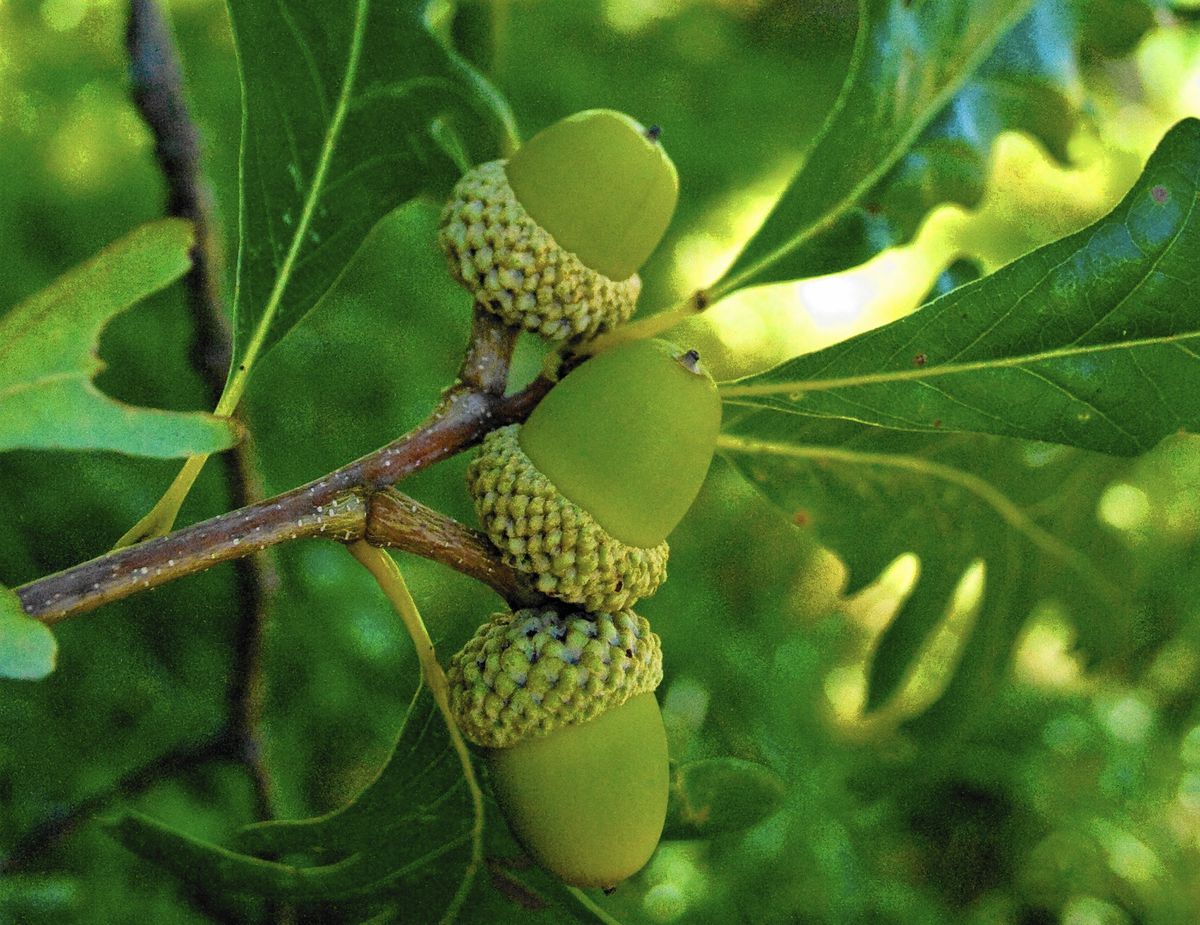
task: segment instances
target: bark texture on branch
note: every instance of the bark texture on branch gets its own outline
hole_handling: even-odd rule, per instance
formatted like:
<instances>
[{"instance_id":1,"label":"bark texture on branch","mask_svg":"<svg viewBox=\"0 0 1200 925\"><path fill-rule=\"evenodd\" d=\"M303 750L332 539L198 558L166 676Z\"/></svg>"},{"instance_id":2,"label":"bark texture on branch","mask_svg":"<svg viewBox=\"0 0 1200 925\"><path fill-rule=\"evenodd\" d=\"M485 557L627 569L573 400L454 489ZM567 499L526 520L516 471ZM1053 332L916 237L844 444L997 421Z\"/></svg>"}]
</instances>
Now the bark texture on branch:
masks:
<instances>
[{"instance_id":1,"label":"bark texture on branch","mask_svg":"<svg viewBox=\"0 0 1200 925\"><path fill-rule=\"evenodd\" d=\"M370 495L366 525L365 539L371 544L409 551L446 565L491 587L513 608L536 606L545 602L546 597L535 589L529 577L505 564L494 546L486 536L395 490L389 490Z\"/></svg>"}]
</instances>

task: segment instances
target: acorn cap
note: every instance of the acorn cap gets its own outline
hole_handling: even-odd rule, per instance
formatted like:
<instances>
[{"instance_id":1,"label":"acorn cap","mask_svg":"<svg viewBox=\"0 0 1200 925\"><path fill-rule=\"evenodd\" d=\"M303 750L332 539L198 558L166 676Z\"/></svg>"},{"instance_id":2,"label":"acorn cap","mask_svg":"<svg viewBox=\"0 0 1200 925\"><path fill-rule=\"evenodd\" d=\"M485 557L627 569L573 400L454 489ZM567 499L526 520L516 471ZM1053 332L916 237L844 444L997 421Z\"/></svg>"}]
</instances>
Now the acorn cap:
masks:
<instances>
[{"instance_id":1,"label":"acorn cap","mask_svg":"<svg viewBox=\"0 0 1200 925\"><path fill-rule=\"evenodd\" d=\"M570 725L587 723L639 694L652 692L662 680L661 642L645 619L628 610L611 613L562 613L549 607L494 615L450 661L447 672L451 707L461 731L476 744L493 749L506 749Z\"/></svg>"},{"instance_id":2,"label":"acorn cap","mask_svg":"<svg viewBox=\"0 0 1200 925\"><path fill-rule=\"evenodd\" d=\"M553 340L592 336L627 320L633 313L642 283L636 274L617 282L585 264L577 255L565 248L525 210L510 186L502 161L494 161L470 169L457 184L443 213L437 240L447 256L452 276L470 292L478 304L510 325L527 329Z\"/></svg>"},{"instance_id":3,"label":"acorn cap","mask_svg":"<svg viewBox=\"0 0 1200 925\"><path fill-rule=\"evenodd\" d=\"M570 603L579 604L592 613L618 611L653 593L665 579L669 548L665 540L651 547L630 546L609 534L589 512L566 496L528 457L519 442L519 425L511 425L492 431L483 442L479 453L469 466L466 480L481 524L507 564L534 577L539 591Z\"/></svg>"}]
</instances>

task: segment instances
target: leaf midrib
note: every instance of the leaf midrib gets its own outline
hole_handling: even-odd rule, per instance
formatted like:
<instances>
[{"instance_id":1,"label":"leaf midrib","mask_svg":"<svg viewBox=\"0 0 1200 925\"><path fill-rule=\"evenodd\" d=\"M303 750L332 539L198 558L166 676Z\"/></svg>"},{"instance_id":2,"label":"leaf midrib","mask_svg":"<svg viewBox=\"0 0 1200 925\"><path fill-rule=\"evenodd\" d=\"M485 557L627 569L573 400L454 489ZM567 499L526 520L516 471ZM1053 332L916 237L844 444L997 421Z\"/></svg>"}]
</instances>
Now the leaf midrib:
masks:
<instances>
[{"instance_id":1,"label":"leaf midrib","mask_svg":"<svg viewBox=\"0 0 1200 925\"><path fill-rule=\"evenodd\" d=\"M922 112L922 114L885 154L876 167L820 217L795 236L788 239L737 274L713 285L709 291L710 300L715 301L734 291L768 267L802 246L815 236L829 229L890 170L932 120L970 79L1003 38L1032 7L1032 0L1013 4L1013 11L996 31L990 43L981 43L967 59L958 79L947 84ZM852 81L859 78L861 59L853 66ZM823 141L832 123L827 121L818 142ZM864 41L860 47L856 40L856 51L861 47L865 51L870 42ZM793 181L805 170L802 166L793 177ZM870 24L864 24L863 33L870 32Z\"/></svg>"},{"instance_id":2,"label":"leaf midrib","mask_svg":"<svg viewBox=\"0 0 1200 925\"><path fill-rule=\"evenodd\" d=\"M823 379L749 385L723 384L718 387L722 398L743 398L802 392L822 391L908 381L920 381L951 375L995 369L1020 368L1038 363L1105 353L1110 351L1155 346L1175 346L1192 356L1196 356L1181 346L1185 342L1200 338L1200 330L1180 334L1085 346L1075 345L1037 353L963 363L949 363L918 368Z\"/></svg>"},{"instance_id":3,"label":"leaf midrib","mask_svg":"<svg viewBox=\"0 0 1200 925\"><path fill-rule=\"evenodd\" d=\"M1062 562L1112 600L1120 600L1120 590L1099 571L1089 558L1066 544L1033 521L1016 503L993 485L979 477L952 466L913 456L864 452L837 447L799 446L723 434L718 437L718 449L750 455L771 455L803 460L840 462L855 465L902 470L953 484L972 494L989 507L1010 527L1039 549Z\"/></svg>"},{"instance_id":4,"label":"leaf midrib","mask_svg":"<svg viewBox=\"0 0 1200 925\"><path fill-rule=\"evenodd\" d=\"M289 246L253 335L240 359L237 369L225 389L214 413L223 416L231 414L239 402L252 368L265 343L269 331L277 313L314 215L344 122L349 111L363 48L367 15L370 0L357 0L355 19L346 67L334 112L327 128L302 211Z\"/></svg>"}]
</instances>

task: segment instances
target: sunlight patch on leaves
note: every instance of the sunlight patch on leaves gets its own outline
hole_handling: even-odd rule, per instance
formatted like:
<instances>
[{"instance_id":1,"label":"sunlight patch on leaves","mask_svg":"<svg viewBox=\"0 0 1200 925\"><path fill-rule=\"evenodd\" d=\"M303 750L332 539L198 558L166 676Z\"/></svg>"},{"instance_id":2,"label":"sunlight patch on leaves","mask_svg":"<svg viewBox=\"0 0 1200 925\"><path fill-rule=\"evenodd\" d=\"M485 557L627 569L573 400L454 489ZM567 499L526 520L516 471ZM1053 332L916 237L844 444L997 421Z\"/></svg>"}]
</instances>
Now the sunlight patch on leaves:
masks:
<instances>
[{"instance_id":1,"label":"sunlight patch on leaves","mask_svg":"<svg viewBox=\"0 0 1200 925\"><path fill-rule=\"evenodd\" d=\"M772 502L841 557L849 570L849 594L869 583L898 556L909 551L920 558L920 578L881 638L870 672L868 706L875 709L896 692L950 608L964 575L980 560L988 576L970 635L961 652L961 663L941 698L920 721L933 726L968 719L997 685L1024 620L1039 600L1061 594L1079 620L1081 640L1098 652L1119 648L1125 599L1117 575L1102 572L1092 563L1111 560L1110 540L1095 529L1095 502L1119 462L1065 450L1044 458L1017 442L977 437L930 437L883 430L843 421L805 419L759 411L731 423L719 446L723 456Z\"/></svg>"},{"instance_id":2,"label":"sunlight patch on leaves","mask_svg":"<svg viewBox=\"0 0 1200 925\"><path fill-rule=\"evenodd\" d=\"M1146 451L1169 433L1200 428L1200 307L1192 295L1200 281L1200 121L1189 118L1167 133L1139 180L1113 212L1090 227L1029 254L988 277L955 290L905 318L813 354L795 358L771 370L721 387L725 401L790 415L843 418L901 430L977 432L1042 440L1127 456Z\"/></svg>"},{"instance_id":3,"label":"sunlight patch on leaves","mask_svg":"<svg viewBox=\"0 0 1200 925\"><path fill-rule=\"evenodd\" d=\"M190 267L189 252L194 239L190 223L169 218L140 227L0 316L0 450L28 449L105 450L152 457L176 457L224 449L236 442L237 430L231 423L203 413L182 413L124 405L100 392L92 381L105 365L95 353L99 333L112 318L179 279Z\"/></svg>"},{"instance_id":4,"label":"sunlight patch on leaves","mask_svg":"<svg viewBox=\"0 0 1200 925\"><path fill-rule=\"evenodd\" d=\"M1032 8L1033 0L1001 4L972 0L963 4L904 3L899 0L860 0L858 33L849 72L839 100L802 165L764 223L726 273L709 291L716 299L739 288L830 272L830 268L812 269L813 252L830 249L823 236L832 230L839 239L845 236L837 224L900 160L926 127L985 60L1005 34Z\"/></svg>"}]
</instances>

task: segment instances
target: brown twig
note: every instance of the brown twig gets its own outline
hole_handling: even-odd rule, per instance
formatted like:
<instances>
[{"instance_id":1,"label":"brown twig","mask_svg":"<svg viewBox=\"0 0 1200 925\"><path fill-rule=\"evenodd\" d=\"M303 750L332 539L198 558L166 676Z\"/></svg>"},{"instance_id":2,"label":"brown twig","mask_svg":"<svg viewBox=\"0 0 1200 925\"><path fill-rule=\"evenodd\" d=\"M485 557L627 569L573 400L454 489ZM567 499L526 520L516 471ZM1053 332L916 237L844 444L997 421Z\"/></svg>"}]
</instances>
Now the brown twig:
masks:
<instances>
[{"instance_id":1,"label":"brown twig","mask_svg":"<svg viewBox=\"0 0 1200 925\"><path fill-rule=\"evenodd\" d=\"M138 545L116 551L15 588L25 611L49 624L289 540L318 536L348 542L362 537L366 527L366 496L476 444L495 427L524 420L552 385L541 377L520 392L506 397L498 384L505 376L516 332L499 329L497 323L477 318L472 344L458 382L446 391L434 412L419 426L392 443L303 486Z\"/></svg>"},{"instance_id":2,"label":"brown twig","mask_svg":"<svg viewBox=\"0 0 1200 925\"><path fill-rule=\"evenodd\" d=\"M370 495L364 538L373 545L389 547L411 552L446 565L493 588L512 607L535 606L544 602L547 597L537 591L528 577L505 564L487 537L395 490L391 489Z\"/></svg>"}]
</instances>

